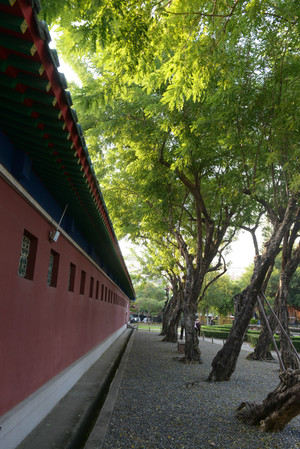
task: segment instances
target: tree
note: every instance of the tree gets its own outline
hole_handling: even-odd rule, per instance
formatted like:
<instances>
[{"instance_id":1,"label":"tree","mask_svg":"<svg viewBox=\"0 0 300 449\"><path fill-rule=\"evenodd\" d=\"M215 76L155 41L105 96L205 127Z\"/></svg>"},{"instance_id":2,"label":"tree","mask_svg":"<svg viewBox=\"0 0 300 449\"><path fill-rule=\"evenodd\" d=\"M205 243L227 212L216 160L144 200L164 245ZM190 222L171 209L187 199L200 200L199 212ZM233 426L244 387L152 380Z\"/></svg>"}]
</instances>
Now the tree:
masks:
<instances>
[{"instance_id":1,"label":"tree","mask_svg":"<svg viewBox=\"0 0 300 449\"><path fill-rule=\"evenodd\" d=\"M296 307L300 307L300 292L299 288L300 284L300 267L298 266L295 271L292 277L289 285L288 294L288 305ZM266 290L266 295L269 301L273 302L277 291L280 276L281 266L281 259L280 254L276 260L274 269Z\"/></svg>"},{"instance_id":2,"label":"tree","mask_svg":"<svg viewBox=\"0 0 300 449\"><path fill-rule=\"evenodd\" d=\"M294 43L298 41L294 25L290 28L285 26L279 21L275 21L267 33L262 27L256 30L258 39L262 38L262 31L266 43L264 65L269 67L266 72L261 65L262 75L256 88L260 95L265 94L265 99L261 110L255 109L253 119L256 123L254 132L249 128L245 128L243 119L244 111L240 116L239 123L237 127L237 134L252 150L252 158L245 158L245 180L248 185L244 190L245 194L249 194L257 203L263 207L273 226L272 235L262 255L256 258L255 268L249 286L240 295L240 309L229 337L225 345L212 362L212 370L209 376L210 380L228 380L235 368L238 353L258 296L263 287L264 280L278 252L281 242L297 216L297 203L299 196L299 190L297 168L298 164L294 158L295 139L298 134L293 127L286 126L286 120L294 124L298 121L293 107L288 111L286 103L294 98L288 78L293 75L293 69L296 59L296 48ZM265 161L265 169L259 165ZM283 46L280 50L278 46L280 41ZM263 189L261 183L262 179L265 179ZM260 101L257 95L255 101ZM248 118L252 115L247 113Z\"/></svg>"},{"instance_id":3,"label":"tree","mask_svg":"<svg viewBox=\"0 0 300 449\"><path fill-rule=\"evenodd\" d=\"M180 257L176 244L172 240L170 235L167 239L166 234L163 238L160 236L147 234L147 236L143 236L145 246L147 247L147 264L151 271L159 272L165 278L167 285L165 289L167 298L163 310L163 322L161 335L165 336L163 341L176 343L178 340L178 325L182 313L184 285L184 278L182 272L183 267L180 262Z\"/></svg>"},{"instance_id":4,"label":"tree","mask_svg":"<svg viewBox=\"0 0 300 449\"><path fill-rule=\"evenodd\" d=\"M137 298L135 304L136 308L138 308L146 314L150 313L153 316L159 314L162 310L165 300L165 294L163 286L156 283L152 281L143 281L136 284L133 277L133 281L136 293Z\"/></svg>"},{"instance_id":5,"label":"tree","mask_svg":"<svg viewBox=\"0 0 300 449\"><path fill-rule=\"evenodd\" d=\"M272 359L272 355L269 351L272 335L276 329L280 332L280 343L281 355L284 367L298 369L298 361L294 354L289 341L289 324L288 305L289 285L294 274L299 264L300 256L300 249L299 245L293 249L293 247L298 234L299 224L298 216L296 213L296 221L290 231L286 233L283 239L283 243L281 253L281 266L279 272L279 276L275 276L277 279L277 290L275 291L274 308L275 313L270 315L268 327L265 323L262 329L258 341L253 354L251 355L251 359L260 360ZM278 326L278 319L282 326ZM271 329L272 334L269 333Z\"/></svg>"},{"instance_id":6,"label":"tree","mask_svg":"<svg viewBox=\"0 0 300 449\"><path fill-rule=\"evenodd\" d=\"M289 201L282 222L278 222L263 254L256 259L254 270L250 283L239 295L239 308L237 316L236 316L228 338L223 347L212 361L212 368L208 379L218 381L225 380L229 380L235 369L236 363L247 328L253 313L257 298L260 293L263 283L269 267L274 261L278 251L278 248L286 232L290 227L295 213L295 199L293 196Z\"/></svg>"},{"instance_id":7,"label":"tree","mask_svg":"<svg viewBox=\"0 0 300 449\"><path fill-rule=\"evenodd\" d=\"M152 314L157 314L164 317L169 309L171 304L170 297L170 290L169 286L170 278L168 272L174 264L174 258L168 256L166 249L162 250L163 242L157 247L158 242L153 240L150 242L149 237L145 243L148 252L138 252L131 249L132 278L135 288L137 300L133 308L145 311L151 311ZM168 335L169 319L163 319L163 335ZM174 341L174 336L168 341Z\"/></svg>"},{"instance_id":8,"label":"tree","mask_svg":"<svg viewBox=\"0 0 300 449\"><path fill-rule=\"evenodd\" d=\"M282 251L283 255L282 260L282 266L278 288L275 299L276 302L278 296L278 305L279 303L278 311L279 319L282 327L280 327L280 349L283 363L285 368L298 369L299 367L299 358L295 356L290 344L289 320L289 316L287 307L288 303L288 290L291 279L300 261L300 242L293 252L293 245L292 243L293 237L287 234L283 240L283 247ZM299 219L296 228L299 228Z\"/></svg>"},{"instance_id":9,"label":"tree","mask_svg":"<svg viewBox=\"0 0 300 449\"><path fill-rule=\"evenodd\" d=\"M189 360L199 359L198 341L194 332L195 315L205 274L209 271L216 271L222 264L221 254L234 235L234 221L244 206L238 200L238 187L232 192L231 183L233 178L239 179L236 166L227 164L223 167L218 166L222 159L222 147L219 154L212 151L219 148L218 135L209 135L206 124L201 124L202 132L207 133L207 141L204 145L191 130L194 120L205 107L193 103L187 104L182 111L170 111L160 103L162 93L146 94L140 87L133 85L126 99L120 98L115 100L114 107L105 106L103 113L99 115L102 100L98 101L97 118L91 117L90 107L86 120L93 124L97 122L96 130L106 148L105 166L95 167L99 174L106 201L109 205L116 228L123 235L130 234L131 239L153 240L158 235L165 235L165 241L173 239L180 255L186 276L184 288L184 310L186 326L186 355ZM76 98L84 103L87 96L86 89L81 90ZM208 143L212 149L211 154L207 154L205 150ZM101 99L101 85L99 89Z\"/></svg>"},{"instance_id":10,"label":"tree","mask_svg":"<svg viewBox=\"0 0 300 449\"><path fill-rule=\"evenodd\" d=\"M299 11L294 0L283 0L276 2L269 0L263 2L235 1L231 5L223 0L214 5L203 0L181 1L136 0L134 4L121 0L80 0L60 2L44 0L42 11L46 20L60 25L66 35L61 48L62 54L71 53L70 63L78 70L77 53L86 57L86 62L92 62L98 67L99 53L105 50L106 65L115 75L116 81L141 84L154 92L166 83L168 87L163 99L172 107L181 107L186 99L201 100L211 76L223 69L223 81L219 84L225 89L229 87L228 68L238 70L241 75L244 69L240 56L247 44L247 38L256 36L259 29L259 39L255 43L262 53L271 42L264 39L265 35L271 34L279 23L284 32L292 27L297 31L297 22ZM224 60L224 48L227 52L231 44L231 59ZM263 60L259 59L256 64L266 66ZM277 42L273 39L272 45Z\"/></svg>"},{"instance_id":11,"label":"tree","mask_svg":"<svg viewBox=\"0 0 300 449\"><path fill-rule=\"evenodd\" d=\"M131 209L139 214L141 223L171 232L185 261L186 271L184 310L187 328L186 354L189 360L198 360L198 342L193 333L194 317L205 275L219 267L220 255L233 236L234 228L253 221L249 209L253 208L255 217L261 205L274 223L272 241L256 267L251 287L241 296L244 300L251 291L250 307L254 307L254 300L289 223L299 189L297 144L299 125L297 89L298 49L297 19L293 1L275 3L271 0L261 3L236 0L231 6L226 2L219 2L213 6L201 0L189 2L169 2L139 1L134 4L105 0L100 9L98 2L80 2L80 8L63 13L61 23L71 25L62 42L85 81L94 81L84 90L85 100L90 106L103 106L100 129L117 151L115 158L123 164L118 175L130 176L135 188L129 185ZM170 208L165 194L177 183L180 197L178 209ZM121 215L125 220L124 226L135 238L139 235L137 227L132 226L132 212ZM159 196L157 183L166 187L163 195ZM243 338L245 323L239 328L239 340ZM150 213L143 207L150 202L152 208ZM239 345L232 344L232 351L236 354ZM164 219L157 221L158 209ZM82 60L86 63L88 70L83 71ZM170 218L166 212L171 210L175 213ZM142 202L136 203L137 192Z\"/></svg>"},{"instance_id":12,"label":"tree","mask_svg":"<svg viewBox=\"0 0 300 449\"><path fill-rule=\"evenodd\" d=\"M178 328L180 319L182 312L184 298L183 297L184 287L184 283L180 277L170 273L169 276L171 286L171 293L172 295L166 308L163 317L165 326L163 328L162 335L165 335L163 341L177 343L178 339Z\"/></svg>"}]
</instances>

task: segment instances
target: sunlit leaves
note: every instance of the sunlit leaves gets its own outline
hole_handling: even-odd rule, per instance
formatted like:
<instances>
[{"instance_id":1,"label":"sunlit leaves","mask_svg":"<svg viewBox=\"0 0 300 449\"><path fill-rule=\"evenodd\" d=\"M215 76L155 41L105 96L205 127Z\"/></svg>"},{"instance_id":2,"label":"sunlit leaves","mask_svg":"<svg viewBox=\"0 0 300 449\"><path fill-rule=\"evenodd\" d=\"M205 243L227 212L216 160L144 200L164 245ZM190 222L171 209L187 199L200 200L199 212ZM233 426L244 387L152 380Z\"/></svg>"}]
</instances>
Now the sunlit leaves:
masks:
<instances>
[{"instance_id":1,"label":"sunlit leaves","mask_svg":"<svg viewBox=\"0 0 300 449\"><path fill-rule=\"evenodd\" d=\"M287 196L299 190L299 58L298 7L294 0L247 0L208 2L203 0L173 1L78 0L73 2L54 3L62 33L60 49L80 76L83 86L74 92L74 101L78 106L95 167L106 198L112 205L113 220L120 236L131 234L133 238L180 228L194 253L193 241L196 237L196 191L201 193L203 202L201 214L208 215L213 223L222 224L228 210L234 211L231 224L236 226L254 219L256 210L255 199L263 199L271 204L284 206ZM205 240L207 225L202 224L197 238ZM46 2L46 14L50 12L50 3Z\"/></svg>"}]
</instances>

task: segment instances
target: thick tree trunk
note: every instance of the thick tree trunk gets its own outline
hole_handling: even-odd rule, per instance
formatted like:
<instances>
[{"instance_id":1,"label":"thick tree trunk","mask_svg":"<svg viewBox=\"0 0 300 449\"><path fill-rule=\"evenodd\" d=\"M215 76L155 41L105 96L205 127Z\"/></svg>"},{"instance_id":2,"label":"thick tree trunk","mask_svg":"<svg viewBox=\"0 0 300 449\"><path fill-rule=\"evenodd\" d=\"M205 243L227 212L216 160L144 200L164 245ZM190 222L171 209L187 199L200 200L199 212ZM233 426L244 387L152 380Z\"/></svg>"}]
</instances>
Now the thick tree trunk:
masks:
<instances>
[{"instance_id":1,"label":"thick tree trunk","mask_svg":"<svg viewBox=\"0 0 300 449\"><path fill-rule=\"evenodd\" d=\"M264 401L260 404L244 402L238 407L236 416L241 421L247 424L258 426L262 432L276 432L284 429L288 422L300 413L300 370L288 370L280 373L280 382L276 389L267 396Z\"/></svg>"},{"instance_id":2,"label":"thick tree trunk","mask_svg":"<svg viewBox=\"0 0 300 449\"><path fill-rule=\"evenodd\" d=\"M162 330L160 334L161 335L163 336L166 335L169 321L169 317L171 308L171 300L169 299L167 299L164 306L163 311Z\"/></svg>"},{"instance_id":3,"label":"thick tree trunk","mask_svg":"<svg viewBox=\"0 0 300 449\"><path fill-rule=\"evenodd\" d=\"M285 368L298 369L299 367L299 363L298 359L292 349L291 345L289 341L290 334L288 324L289 326L288 303L288 290L291 279L297 268L300 260L300 243L297 248L286 263L281 273L277 293L279 297L279 318L285 332L280 328L280 347L281 355Z\"/></svg>"},{"instance_id":4,"label":"thick tree trunk","mask_svg":"<svg viewBox=\"0 0 300 449\"><path fill-rule=\"evenodd\" d=\"M179 294L177 294L173 296L172 301L172 305L171 305L169 317L168 324L166 328L166 333L164 338L163 341L177 343L178 339L178 326L180 318L182 311L182 299L181 299Z\"/></svg>"},{"instance_id":5,"label":"thick tree trunk","mask_svg":"<svg viewBox=\"0 0 300 449\"><path fill-rule=\"evenodd\" d=\"M284 319L282 315L281 316L281 322L286 331L287 331L288 337L284 334L282 330L280 332L280 351L283 364L286 369L289 368L294 370L299 368L299 361L296 356L291 347L290 340L289 342L290 334L290 333L287 327L284 326L288 325L288 317L287 315Z\"/></svg>"},{"instance_id":6,"label":"thick tree trunk","mask_svg":"<svg viewBox=\"0 0 300 449\"><path fill-rule=\"evenodd\" d=\"M212 370L209 375L208 380L217 381L229 380L235 369L238 356L240 352L244 337L251 319L256 301L258 291L251 291L248 286L240 295L240 299L242 299L242 306L239 313L235 319L229 335L222 349L216 355L212 362Z\"/></svg>"},{"instance_id":7,"label":"thick tree trunk","mask_svg":"<svg viewBox=\"0 0 300 449\"><path fill-rule=\"evenodd\" d=\"M195 307L184 307L184 312L183 310L184 315L185 333L185 358L187 362L200 362L200 356L201 352L199 348L199 341L195 329L196 312Z\"/></svg>"},{"instance_id":8,"label":"thick tree trunk","mask_svg":"<svg viewBox=\"0 0 300 449\"><path fill-rule=\"evenodd\" d=\"M162 331L160 335L164 335L165 337L163 341L176 343L178 340L178 326L180 318L182 312L183 296L183 283L181 279L177 276L170 274L170 281L172 285L173 296L166 305L163 316L163 327Z\"/></svg>"},{"instance_id":9,"label":"thick tree trunk","mask_svg":"<svg viewBox=\"0 0 300 449\"><path fill-rule=\"evenodd\" d=\"M261 322L263 322L260 333L254 352L247 357L250 360L254 360L265 361L274 359L269 349L272 339L272 335L271 335L267 326L264 322L264 319L261 313ZM270 327L273 333L275 332L277 325L277 320L272 313L269 320ZM277 307L276 300L275 298L274 309L275 314Z\"/></svg>"},{"instance_id":10,"label":"thick tree trunk","mask_svg":"<svg viewBox=\"0 0 300 449\"><path fill-rule=\"evenodd\" d=\"M270 350L269 350L272 339L272 338L269 331L265 326L262 331L259 337L257 344L253 353L248 355L247 358L249 360L266 361L270 361L275 359L272 355Z\"/></svg>"},{"instance_id":11,"label":"thick tree trunk","mask_svg":"<svg viewBox=\"0 0 300 449\"><path fill-rule=\"evenodd\" d=\"M231 221L232 216L236 213L236 208L221 207L219 219L215 221L209 214L202 196L201 187L201 177L198 172L192 181L178 170L177 173L181 181L187 188L187 193L186 200L190 192L195 201L195 215L196 227L195 244L189 248L183 234L178 231L174 231L174 235L177 239L178 247L182 256L185 260L186 274L184 296L184 306L185 344L185 358L187 362L200 362L200 351L198 345L198 340L195 329L195 323L197 307L201 291L206 273L210 271L217 271L222 265L221 259L224 248L219 250ZM219 251L219 261L215 266L211 266L218 253ZM234 233L231 232L228 237L227 244L233 239Z\"/></svg>"},{"instance_id":12,"label":"thick tree trunk","mask_svg":"<svg viewBox=\"0 0 300 449\"><path fill-rule=\"evenodd\" d=\"M292 216L295 206L295 200L290 199L284 218L280 224L276 226L263 254L263 255L256 257L254 271L249 285L240 295L239 312L234 322L229 335L223 347L216 355L212 362L212 369L207 380L218 381L229 380L235 369L236 364L247 329L259 294L262 288L263 282L268 270L275 258L280 244L284 235L291 225L293 217Z\"/></svg>"},{"instance_id":13,"label":"thick tree trunk","mask_svg":"<svg viewBox=\"0 0 300 449\"><path fill-rule=\"evenodd\" d=\"M269 329L265 321L264 314L260 313L260 325L261 331L256 345L253 353L248 355L248 360L258 360L262 361L267 360L273 360L273 357L269 349L272 338L271 333L270 335ZM273 264L269 268L263 284L262 290L264 294L274 268L275 258ZM269 322L269 326L274 334L276 327L277 321L273 314L271 314ZM275 314L277 305L275 300L274 308ZM264 304L264 301L261 303Z\"/></svg>"},{"instance_id":14,"label":"thick tree trunk","mask_svg":"<svg viewBox=\"0 0 300 449\"><path fill-rule=\"evenodd\" d=\"M187 273L184 294L183 316L185 329L185 358L186 362L196 363L200 361L200 356L201 352L198 346L199 344L198 338L196 334L195 327L196 314L197 310L198 298L203 280L199 275L197 271L193 266L190 258L187 263Z\"/></svg>"},{"instance_id":15,"label":"thick tree trunk","mask_svg":"<svg viewBox=\"0 0 300 449\"><path fill-rule=\"evenodd\" d=\"M288 309L288 288L293 275L299 263L300 257L300 251L299 244L296 250L292 254L292 250L299 228L299 224L296 222L292 230L291 235L287 232L284 239L282 251L282 257L281 272L277 290L274 302L274 311L278 317L286 333L290 336L288 325L289 324ZM298 369L298 361L291 347L289 340L281 329L274 315L272 313L269 320L269 324L273 334L277 328L280 330L280 345L281 355L285 368ZM263 325L254 353L247 357L250 359L257 360L269 360L273 359L269 349L272 338L268 329L267 326Z\"/></svg>"}]
</instances>

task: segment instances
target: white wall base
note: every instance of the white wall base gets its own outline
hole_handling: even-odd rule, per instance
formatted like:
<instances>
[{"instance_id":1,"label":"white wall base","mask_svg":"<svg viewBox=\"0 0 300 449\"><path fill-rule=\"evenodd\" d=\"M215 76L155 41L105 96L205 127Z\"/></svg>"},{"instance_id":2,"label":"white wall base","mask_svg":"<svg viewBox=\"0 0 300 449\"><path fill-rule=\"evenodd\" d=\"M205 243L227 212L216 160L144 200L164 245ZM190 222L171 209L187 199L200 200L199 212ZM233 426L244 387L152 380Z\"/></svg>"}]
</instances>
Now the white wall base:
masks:
<instances>
[{"instance_id":1,"label":"white wall base","mask_svg":"<svg viewBox=\"0 0 300 449\"><path fill-rule=\"evenodd\" d=\"M23 401L0 418L0 449L15 449L20 443L47 415L54 407L68 392L82 376L126 329L126 324L100 344L61 373L56 376Z\"/></svg>"}]
</instances>

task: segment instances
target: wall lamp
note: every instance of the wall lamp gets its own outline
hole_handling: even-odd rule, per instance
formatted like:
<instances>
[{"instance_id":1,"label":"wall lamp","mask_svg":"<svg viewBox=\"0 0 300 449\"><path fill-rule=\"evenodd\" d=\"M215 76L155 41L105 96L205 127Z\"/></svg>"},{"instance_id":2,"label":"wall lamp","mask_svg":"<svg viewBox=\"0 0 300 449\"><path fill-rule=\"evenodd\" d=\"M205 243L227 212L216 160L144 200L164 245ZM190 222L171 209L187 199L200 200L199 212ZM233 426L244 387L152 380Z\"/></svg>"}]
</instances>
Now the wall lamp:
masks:
<instances>
[{"instance_id":1,"label":"wall lamp","mask_svg":"<svg viewBox=\"0 0 300 449\"><path fill-rule=\"evenodd\" d=\"M49 237L50 243L57 242L58 239L60 235L59 228L66 211L68 206L68 204L67 204L63 212L59 222L55 230L51 230L49 233Z\"/></svg>"}]
</instances>

